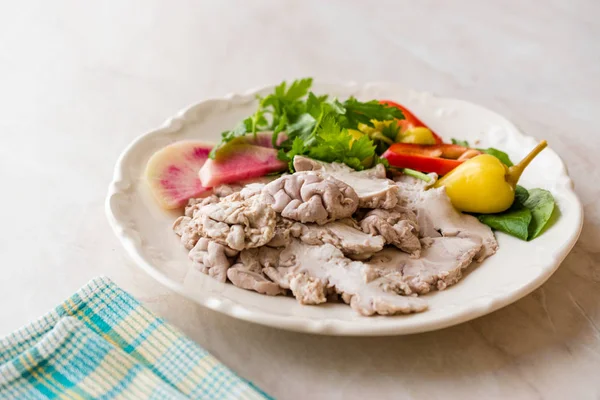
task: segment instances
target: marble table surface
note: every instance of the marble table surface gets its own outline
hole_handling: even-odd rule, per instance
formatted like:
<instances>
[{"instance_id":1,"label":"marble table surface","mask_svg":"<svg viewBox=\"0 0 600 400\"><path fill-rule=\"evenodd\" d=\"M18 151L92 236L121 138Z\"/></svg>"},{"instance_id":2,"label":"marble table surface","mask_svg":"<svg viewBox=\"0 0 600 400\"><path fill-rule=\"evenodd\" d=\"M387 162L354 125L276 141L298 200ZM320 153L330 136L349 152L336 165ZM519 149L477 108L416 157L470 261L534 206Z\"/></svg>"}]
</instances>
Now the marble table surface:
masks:
<instances>
[{"instance_id":1,"label":"marble table surface","mask_svg":"<svg viewBox=\"0 0 600 400\"><path fill-rule=\"evenodd\" d=\"M592 0L528 2L517 0L491 2L430 0L424 1L228 1L106 0L101 2L26 0L0 3L0 181L4 185L0 196L0 335L4 335L49 310L93 277L105 274L192 337L237 372L280 399L404 399L431 398L600 399L600 191L600 136L593 116L600 108L600 2ZM586 211L582 238L557 272L540 289L512 305L484 317L441 331L400 337L358 338L321 337L282 331L243 322L206 310L160 286L133 265L111 232L104 214L104 198L118 154L133 138L159 124L183 106L210 97L305 75L328 81L396 81L410 87L480 103L509 117L528 134L547 141L566 161Z\"/></svg>"}]
</instances>

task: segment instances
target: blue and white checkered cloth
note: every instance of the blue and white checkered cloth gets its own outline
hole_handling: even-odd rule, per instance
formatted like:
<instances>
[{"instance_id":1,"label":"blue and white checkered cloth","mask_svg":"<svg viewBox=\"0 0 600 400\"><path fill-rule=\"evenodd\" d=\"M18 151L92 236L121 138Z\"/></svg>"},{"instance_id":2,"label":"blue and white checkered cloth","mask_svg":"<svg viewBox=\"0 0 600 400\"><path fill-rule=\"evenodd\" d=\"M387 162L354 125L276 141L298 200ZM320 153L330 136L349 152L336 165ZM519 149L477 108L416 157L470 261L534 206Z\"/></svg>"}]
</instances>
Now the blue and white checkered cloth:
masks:
<instances>
[{"instance_id":1,"label":"blue and white checkered cloth","mask_svg":"<svg viewBox=\"0 0 600 400\"><path fill-rule=\"evenodd\" d=\"M234 373L172 326L154 315L107 278L97 278L89 283L61 305L39 320L0 340L0 399L109 399L113 398L136 399L269 399L268 395Z\"/></svg>"}]
</instances>

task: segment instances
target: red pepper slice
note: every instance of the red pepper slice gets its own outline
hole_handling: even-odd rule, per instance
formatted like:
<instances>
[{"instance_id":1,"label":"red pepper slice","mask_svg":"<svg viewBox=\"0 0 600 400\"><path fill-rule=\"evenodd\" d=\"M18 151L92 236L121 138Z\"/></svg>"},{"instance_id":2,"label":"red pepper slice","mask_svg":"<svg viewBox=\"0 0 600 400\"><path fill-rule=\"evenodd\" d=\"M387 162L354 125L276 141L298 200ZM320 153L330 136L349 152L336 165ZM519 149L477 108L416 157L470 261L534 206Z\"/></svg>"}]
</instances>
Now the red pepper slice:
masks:
<instances>
[{"instance_id":1,"label":"red pepper slice","mask_svg":"<svg viewBox=\"0 0 600 400\"><path fill-rule=\"evenodd\" d=\"M430 157L413 154L396 153L391 151L388 149L381 157L386 158L391 166L399 168L408 168L428 173L436 173L439 175L445 175L465 161L463 160L457 160L434 157Z\"/></svg>"},{"instance_id":2,"label":"red pepper slice","mask_svg":"<svg viewBox=\"0 0 600 400\"><path fill-rule=\"evenodd\" d=\"M458 159L462 154L471 149L463 146L452 144L446 144L424 145L408 143L395 143L390 148L390 150L397 153L412 154L430 157L440 157L448 159Z\"/></svg>"},{"instance_id":3,"label":"red pepper slice","mask_svg":"<svg viewBox=\"0 0 600 400\"><path fill-rule=\"evenodd\" d=\"M443 144L443 139L430 128L426 125L411 112L403 106L395 102L388 100L381 100L379 103L398 108L402 111L405 117L405 120L398 120L402 132L415 127L425 127L431 131L436 142L436 144Z\"/></svg>"},{"instance_id":4,"label":"red pepper slice","mask_svg":"<svg viewBox=\"0 0 600 400\"><path fill-rule=\"evenodd\" d=\"M402 168L408 168L428 173L434 172L441 176L446 174L464 162L466 160L457 160L461 155L470 149L462 146L450 144L426 145L403 143L395 143L381 156L387 159L391 166Z\"/></svg>"}]
</instances>

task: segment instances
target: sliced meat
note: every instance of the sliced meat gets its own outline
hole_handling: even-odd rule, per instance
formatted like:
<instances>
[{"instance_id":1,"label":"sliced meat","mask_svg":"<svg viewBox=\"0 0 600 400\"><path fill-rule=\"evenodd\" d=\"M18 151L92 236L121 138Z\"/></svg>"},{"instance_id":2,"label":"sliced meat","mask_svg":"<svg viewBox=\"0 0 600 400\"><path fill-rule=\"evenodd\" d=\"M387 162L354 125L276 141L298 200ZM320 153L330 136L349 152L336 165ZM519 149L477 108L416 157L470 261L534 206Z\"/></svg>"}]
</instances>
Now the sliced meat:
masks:
<instances>
[{"instance_id":1,"label":"sliced meat","mask_svg":"<svg viewBox=\"0 0 600 400\"><path fill-rule=\"evenodd\" d=\"M476 257L476 261L482 261L496 252L498 245L495 237L492 231L488 226L481 223L473 216L461 213L454 208L445 192L445 188L432 188L424 190L399 181L401 202L416 213L421 237L430 237L434 238L439 236L469 238L481 245L481 249Z\"/></svg>"},{"instance_id":2,"label":"sliced meat","mask_svg":"<svg viewBox=\"0 0 600 400\"><path fill-rule=\"evenodd\" d=\"M232 249L205 238L200 238L189 253L189 258L193 261L195 266L202 272L214 278L220 282L225 282L227 277L228 270L231 264L231 258L236 256L238 252Z\"/></svg>"},{"instance_id":3,"label":"sliced meat","mask_svg":"<svg viewBox=\"0 0 600 400\"><path fill-rule=\"evenodd\" d=\"M427 309L427 303L422 299L410 296L401 296L389 291L385 289L390 283L384 278L370 282L362 289L360 294L352 296L349 303L352 308L359 313L367 316L375 314L382 315L394 315L421 312Z\"/></svg>"},{"instance_id":4,"label":"sliced meat","mask_svg":"<svg viewBox=\"0 0 600 400\"><path fill-rule=\"evenodd\" d=\"M193 198L189 199L187 206L185 207L185 211L184 215L190 218L194 216L194 212L205 205L210 204L216 203L220 201L219 197L215 195L211 195L206 197L200 198Z\"/></svg>"},{"instance_id":5,"label":"sliced meat","mask_svg":"<svg viewBox=\"0 0 600 400\"><path fill-rule=\"evenodd\" d=\"M209 238L221 244L240 251L244 249L263 246L273 238L276 220L276 215L272 208L261 203L257 197L252 197L246 200L232 201L227 197L218 202L206 205L195 211L194 218L187 224L197 231L200 236Z\"/></svg>"},{"instance_id":6,"label":"sliced meat","mask_svg":"<svg viewBox=\"0 0 600 400\"><path fill-rule=\"evenodd\" d=\"M232 200L239 200L243 198L238 194L245 186L237 184L224 184L216 187L212 190L212 194L206 197L198 198L191 198L185 208L185 215L189 217L193 217L195 211L204 206L210 204L218 203L223 197L228 197Z\"/></svg>"},{"instance_id":7,"label":"sliced meat","mask_svg":"<svg viewBox=\"0 0 600 400\"><path fill-rule=\"evenodd\" d=\"M244 185L236 184L224 184L214 187L213 189L213 194L220 198L229 196L240 191L244 188Z\"/></svg>"},{"instance_id":8,"label":"sliced meat","mask_svg":"<svg viewBox=\"0 0 600 400\"><path fill-rule=\"evenodd\" d=\"M287 293L286 291L278 285L267 278L262 272L261 258L260 254L262 248L254 248L241 251L237 263L227 270L227 276L234 285L241 288L255 291L259 293L273 296Z\"/></svg>"},{"instance_id":9,"label":"sliced meat","mask_svg":"<svg viewBox=\"0 0 600 400\"><path fill-rule=\"evenodd\" d=\"M358 195L360 208L379 208L390 209L397 205L398 199L397 195L398 189L394 182L386 178L386 173L385 168L382 164L378 164L373 168L362 171L357 171L341 163L327 163L300 156L294 157L294 168L298 171L317 171L329 174L352 187Z\"/></svg>"},{"instance_id":10,"label":"sliced meat","mask_svg":"<svg viewBox=\"0 0 600 400\"><path fill-rule=\"evenodd\" d=\"M326 300L327 288L332 288L359 313L363 315L383 314L383 315L424 311L427 307L423 300L412 297L401 296L393 292L391 286L385 284L386 278L377 278L372 281L373 275L367 265L358 261L353 261L345 257L342 252L330 244L325 244L316 246L303 243L298 240L292 240L286 249L281 252L278 268L266 268L265 273L283 287L291 287L293 293L301 303L317 304Z\"/></svg>"},{"instance_id":11,"label":"sliced meat","mask_svg":"<svg viewBox=\"0 0 600 400\"><path fill-rule=\"evenodd\" d=\"M453 208L443 189L427 189L424 183L405 176L399 177L395 183L387 179L382 165L359 173L341 164L326 164L298 156L294 161L297 169L306 171L284 176L269 183L221 186L214 189L212 196L190 200L184 215L176 220L173 227L197 268L221 282L229 279L235 286L267 295L285 294L289 288L301 304L320 304L339 297L362 315L387 315L420 312L427 308L426 302L415 296L444 288L456 283L473 260L482 260L497 251L497 243L491 230L472 216L462 214ZM384 248L386 244L396 246Z\"/></svg>"},{"instance_id":12,"label":"sliced meat","mask_svg":"<svg viewBox=\"0 0 600 400\"><path fill-rule=\"evenodd\" d=\"M192 218L185 216L179 216L174 222L172 228L176 234L180 237L181 242L185 248L189 250L193 248L201 237L196 229L195 230L192 224L191 225Z\"/></svg>"},{"instance_id":13,"label":"sliced meat","mask_svg":"<svg viewBox=\"0 0 600 400\"><path fill-rule=\"evenodd\" d=\"M342 220L328 223L320 226L315 224L300 224L299 232L294 232L294 236L306 244L319 245L327 243L333 245L342 251L345 255L352 256L360 256L362 260L368 258L375 253L382 250L385 243L384 237L377 235L372 235L361 231L354 221L350 218Z\"/></svg>"},{"instance_id":14,"label":"sliced meat","mask_svg":"<svg viewBox=\"0 0 600 400\"><path fill-rule=\"evenodd\" d=\"M327 302L327 288L325 283L321 280L303 273L300 273L293 276L290 280L289 287L296 298L301 304L314 305Z\"/></svg>"},{"instance_id":15,"label":"sliced meat","mask_svg":"<svg viewBox=\"0 0 600 400\"><path fill-rule=\"evenodd\" d=\"M279 267L279 261L280 255L283 250L282 248L274 248L266 246L259 248L258 258L259 262L263 268L275 267Z\"/></svg>"},{"instance_id":16,"label":"sliced meat","mask_svg":"<svg viewBox=\"0 0 600 400\"><path fill-rule=\"evenodd\" d=\"M409 176L398 171L399 170L392 170L393 179L398 185L409 187L413 190L424 190L434 185L437 181L439 177L436 173L425 174L429 177L429 181L427 181ZM397 171L399 172L393 172Z\"/></svg>"},{"instance_id":17,"label":"sliced meat","mask_svg":"<svg viewBox=\"0 0 600 400\"><path fill-rule=\"evenodd\" d=\"M462 271L469 266L481 248L481 244L468 238L449 237L423 239L423 248L420 258L416 259L411 257L405 253L393 248L388 248L377 254L367 263L379 275L383 277L395 277L394 281L403 281L407 285L400 288L404 294L424 294L434 290L442 290L459 281L462 276Z\"/></svg>"},{"instance_id":18,"label":"sliced meat","mask_svg":"<svg viewBox=\"0 0 600 400\"><path fill-rule=\"evenodd\" d=\"M315 223L322 224L339 219L349 217L355 212L358 206L358 198L355 191L346 184L326 174L314 173L296 173L292 175L285 175L266 185L261 192L264 203L268 204L283 217L305 223Z\"/></svg>"},{"instance_id":19,"label":"sliced meat","mask_svg":"<svg viewBox=\"0 0 600 400\"><path fill-rule=\"evenodd\" d=\"M301 230L303 226L303 224L297 222L281 216L282 215L277 214L275 229L275 233L273 237L269 243L267 243L267 246L272 247L285 247L289 242L291 237L297 237L301 234Z\"/></svg>"},{"instance_id":20,"label":"sliced meat","mask_svg":"<svg viewBox=\"0 0 600 400\"><path fill-rule=\"evenodd\" d=\"M360 226L363 232L373 235L381 235L385 240L385 244L390 244L418 258L420 254L421 246L418 235L419 229L415 213L408 209L397 205L393 210L376 209L371 210L366 213L360 222Z\"/></svg>"},{"instance_id":21,"label":"sliced meat","mask_svg":"<svg viewBox=\"0 0 600 400\"><path fill-rule=\"evenodd\" d=\"M259 194L262 189L267 183L271 182L275 178L268 176L261 177L247 181L243 181L238 183L223 184L213 188L213 194L221 198L226 197L230 197L230 200L234 200L247 199L255 195Z\"/></svg>"},{"instance_id":22,"label":"sliced meat","mask_svg":"<svg viewBox=\"0 0 600 400\"><path fill-rule=\"evenodd\" d=\"M247 199L256 195L260 194L266 183L256 182L254 183L250 183L244 186L240 192L239 192L242 199Z\"/></svg>"}]
</instances>

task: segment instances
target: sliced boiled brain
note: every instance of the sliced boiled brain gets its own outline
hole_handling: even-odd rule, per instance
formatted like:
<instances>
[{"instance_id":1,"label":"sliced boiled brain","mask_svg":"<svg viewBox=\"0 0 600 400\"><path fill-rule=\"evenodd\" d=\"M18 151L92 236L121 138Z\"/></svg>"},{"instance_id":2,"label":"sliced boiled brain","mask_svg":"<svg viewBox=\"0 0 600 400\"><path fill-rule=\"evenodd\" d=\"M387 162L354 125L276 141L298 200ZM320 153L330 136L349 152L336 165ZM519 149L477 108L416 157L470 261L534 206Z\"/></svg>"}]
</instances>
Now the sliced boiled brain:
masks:
<instances>
[{"instance_id":1,"label":"sliced boiled brain","mask_svg":"<svg viewBox=\"0 0 600 400\"><path fill-rule=\"evenodd\" d=\"M212 148L211 144L199 141L180 141L167 146L153 154L146 165L145 176L153 194L160 206L166 209L172 209L184 206L190 198L198 197L211 189L202 185L197 173L205 163Z\"/></svg>"}]
</instances>

